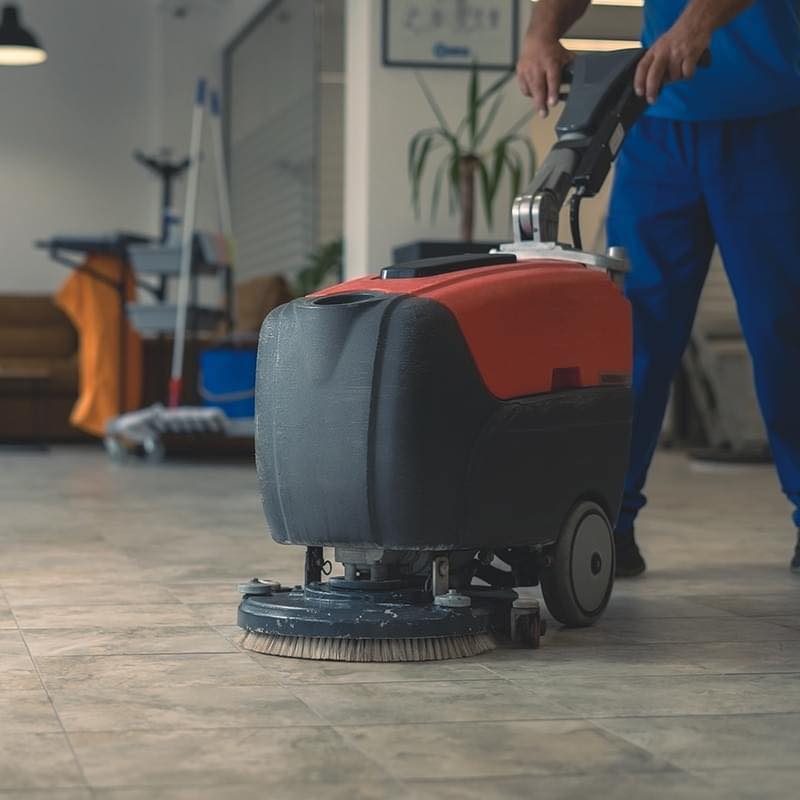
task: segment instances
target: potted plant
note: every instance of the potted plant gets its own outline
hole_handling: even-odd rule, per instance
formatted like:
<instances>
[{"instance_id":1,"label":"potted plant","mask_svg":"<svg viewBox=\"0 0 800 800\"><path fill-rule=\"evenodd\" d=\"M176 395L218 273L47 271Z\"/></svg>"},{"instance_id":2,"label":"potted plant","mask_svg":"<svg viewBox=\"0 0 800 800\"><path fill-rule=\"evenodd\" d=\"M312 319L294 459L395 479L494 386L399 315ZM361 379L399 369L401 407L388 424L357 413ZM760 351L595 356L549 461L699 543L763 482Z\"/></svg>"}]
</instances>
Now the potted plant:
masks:
<instances>
[{"instance_id":1,"label":"potted plant","mask_svg":"<svg viewBox=\"0 0 800 800\"><path fill-rule=\"evenodd\" d=\"M343 243L341 238L320 245L317 249L308 255L305 266L296 274L291 290L295 297L302 297L320 289L332 282L338 282L342 280L344 275L343 258Z\"/></svg>"},{"instance_id":2,"label":"potted plant","mask_svg":"<svg viewBox=\"0 0 800 800\"><path fill-rule=\"evenodd\" d=\"M476 179L487 224L491 229L495 203L502 178L508 173L512 200L519 192L523 179L531 180L535 167L535 153L529 138L520 132L533 115L532 111L523 115L501 135L490 136L493 124L503 101L502 89L514 73L506 73L484 91L480 90L480 70L478 64L473 63L468 81L466 113L455 128L449 125L431 90L420 73L416 77L438 124L418 131L408 143L408 172L414 209L419 217L421 184L431 159L441 153L434 176L430 205L431 222L436 218L443 184L447 183L450 212L459 209L461 238L463 242L473 242Z\"/></svg>"}]
</instances>

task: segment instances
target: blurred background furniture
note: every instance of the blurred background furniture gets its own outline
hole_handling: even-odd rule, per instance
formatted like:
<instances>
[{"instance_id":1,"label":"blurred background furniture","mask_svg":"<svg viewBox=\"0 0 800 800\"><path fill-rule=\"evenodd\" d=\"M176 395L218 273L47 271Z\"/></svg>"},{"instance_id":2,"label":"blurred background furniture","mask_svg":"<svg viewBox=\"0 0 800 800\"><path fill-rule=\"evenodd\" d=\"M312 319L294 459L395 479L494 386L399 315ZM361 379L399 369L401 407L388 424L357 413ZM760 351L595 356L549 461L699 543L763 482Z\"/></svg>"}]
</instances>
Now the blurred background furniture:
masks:
<instances>
[{"instance_id":1,"label":"blurred background furniture","mask_svg":"<svg viewBox=\"0 0 800 800\"><path fill-rule=\"evenodd\" d=\"M34 440L57 441L82 439L83 435L69 424L69 417L78 391L77 334L67 316L58 309L49 295L0 295L0 441Z\"/></svg>"}]
</instances>

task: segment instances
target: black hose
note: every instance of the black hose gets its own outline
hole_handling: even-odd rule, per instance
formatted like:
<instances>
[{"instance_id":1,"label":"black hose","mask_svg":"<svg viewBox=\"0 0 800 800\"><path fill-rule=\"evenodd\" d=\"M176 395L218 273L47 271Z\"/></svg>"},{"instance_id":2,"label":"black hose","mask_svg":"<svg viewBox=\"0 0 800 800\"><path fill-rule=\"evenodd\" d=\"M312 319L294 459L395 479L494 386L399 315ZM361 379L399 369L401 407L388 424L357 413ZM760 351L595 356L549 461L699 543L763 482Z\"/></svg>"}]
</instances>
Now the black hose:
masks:
<instances>
[{"instance_id":1,"label":"black hose","mask_svg":"<svg viewBox=\"0 0 800 800\"><path fill-rule=\"evenodd\" d=\"M583 195L580 190L576 190L572 196L570 204L570 226L573 245L577 250L582 250L582 241L580 229L580 205Z\"/></svg>"}]
</instances>

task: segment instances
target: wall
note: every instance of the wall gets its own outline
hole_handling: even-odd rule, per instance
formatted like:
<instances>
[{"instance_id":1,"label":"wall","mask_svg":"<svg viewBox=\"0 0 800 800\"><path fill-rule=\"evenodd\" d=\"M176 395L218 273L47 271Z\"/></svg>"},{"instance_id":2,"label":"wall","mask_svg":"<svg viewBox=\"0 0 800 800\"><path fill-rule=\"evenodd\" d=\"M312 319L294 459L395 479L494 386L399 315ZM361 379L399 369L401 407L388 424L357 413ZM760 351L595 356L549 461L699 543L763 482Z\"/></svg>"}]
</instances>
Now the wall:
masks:
<instances>
[{"instance_id":1,"label":"wall","mask_svg":"<svg viewBox=\"0 0 800 800\"><path fill-rule=\"evenodd\" d=\"M153 90L156 79L155 64L150 58L155 46L155 30L149 10L127 0L83 0L68 3L49 0L26 0L22 5L22 21L40 36L50 58L42 65L22 68L0 67L0 96L3 102L0 132L0 292L42 292L54 290L66 276L66 271L32 246L33 240L61 232L101 232L115 229L152 230L158 224L154 211L156 187L130 154L134 148L152 148L157 142L156 119L153 112Z\"/></svg>"},{"instance_id":2,"label":"wall","mask_svg":"<svg viewBox=\"0 0 800 800\"><path fill-rule=\"evenodd\" d=\"M176 157L184 156L188 149L192 104L198 77L205 77L211 87L222 89L224 48L256 14L267 5L268 0L197 0L193 3L176 3L189 6L189 10L185 17L176 17L171 11L174 4L156 4L160 80L157 86L157 127L161 146L170 148ZM212 149L206 128L203 163L201 170L197 221L198 227L216 228L217 216ZM176 204L180 213L182 208L184 182L180 182L176 192Z\"/></svg>"},{"instance_id":3,"label":"wall","mask_svg":"<svg viewBox=\"0 0 800 800\"><path fill-rule=\"evenodd\" d=\"M360 275L389 263L392 246L423 238L458 238L458 216L449 217L445 202L434 225L430 223L427 202L431 194L432 170L422 192L423 203L421 219L416 219L411 206L406 164L407 144L416 131L433 123L434 119L410 68L385 68L381 63L381 4L372 0L348 0L346 28L345 173L345 235L347 272L349 276ZM464 112L468 72L460 70L422 70L423 74L449 121L456 124ZM480 206L477 210L475 237L506 240L510 237L510 193L503 185L495 207L495 224L492 230L487 229ZM503 105L492 129L499 134L529 109L529 101L521 95L513 81L506 87ZM535 119L530 129L538 157L543 159L554 140L553 127L556 114L545 120ZM599 199L584 202L582 210L584 240L587 245L592 243L604 210L604 201ZM529 3L520 2L520 34L528 21ZM486 73L486 82L498 73Z\"/></svg>"},{"instance_id":4,"label":"wall","mask_svg":"<svg viewBox=\"0 0 800 800\"><path fill-rule=\"evenodd\" d=\"M200 73L220 84L222 48L267 0L186 0L191 12L183 20L173 17L165 0L24 0L21 5L23 23L38 34L50 57L43 65L25 68L0 67L0 94L4 106L0 125L0 293L49 292L57 288L67 275L64 268L52 262L44 251L34 249L32 241L59 233L98 233L119 229L156 233L159 225L159 183L130 157L134 148L152 152L166 145L177 155L184 154L188 146L189 120L195 77ZM216 224L216 216L210 159L205 158L201 221Z\"/></svg>"}]
</instances>

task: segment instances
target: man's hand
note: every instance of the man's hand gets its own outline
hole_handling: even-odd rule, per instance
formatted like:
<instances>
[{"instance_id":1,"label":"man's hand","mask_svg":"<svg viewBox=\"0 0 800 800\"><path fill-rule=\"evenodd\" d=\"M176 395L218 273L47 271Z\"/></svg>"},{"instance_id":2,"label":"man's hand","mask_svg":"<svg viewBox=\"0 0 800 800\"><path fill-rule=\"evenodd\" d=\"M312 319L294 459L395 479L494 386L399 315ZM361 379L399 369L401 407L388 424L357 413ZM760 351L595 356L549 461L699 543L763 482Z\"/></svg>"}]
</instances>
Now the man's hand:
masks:
<instances>
[{"instance_id":1,"label":"man's hand","mask_svg":"<svg viewBox=\"0 0 800 800\"><path fill-rule=\"evenodd\" d=\"M588 8L590 0L538 0L532 7L531 17L525 38L521 56L517 64L516 72L520 88L524 94L533 98L534 109L543 117L547 116L549 109L557 104L563 67L574 59L574 54L566 50L558 41L561 37Z\"/></svg>"},{"instance_id":2,"label":"man's hand","mask_svg":"<svg viewBox=\"0 0 800 800\"><path fill-rule=\"evenodd\" d=\"M548 41L534 37L527 37L515 71L522 94L532 97L534 108L542 117L546 117L550 108L558 102L558 98L563 67L573 60L575 54L567 50L557 41Z\"/></svg>"},{"instance_id":3,"label":"man's hand","mask_svg":"<svg viewBox=\"0 0 800 800\"><path fill-rule=\"evenodd\" d=\"M711 38L711 30L704 26L693 26L686 23L683 19L679 19L672 28L655 41L638 64L634 79L634 89L639 96L644 95L649 103L654 103L664 83L691 78L704 51L708 48Z\"/></svg>"}]
</instances>

